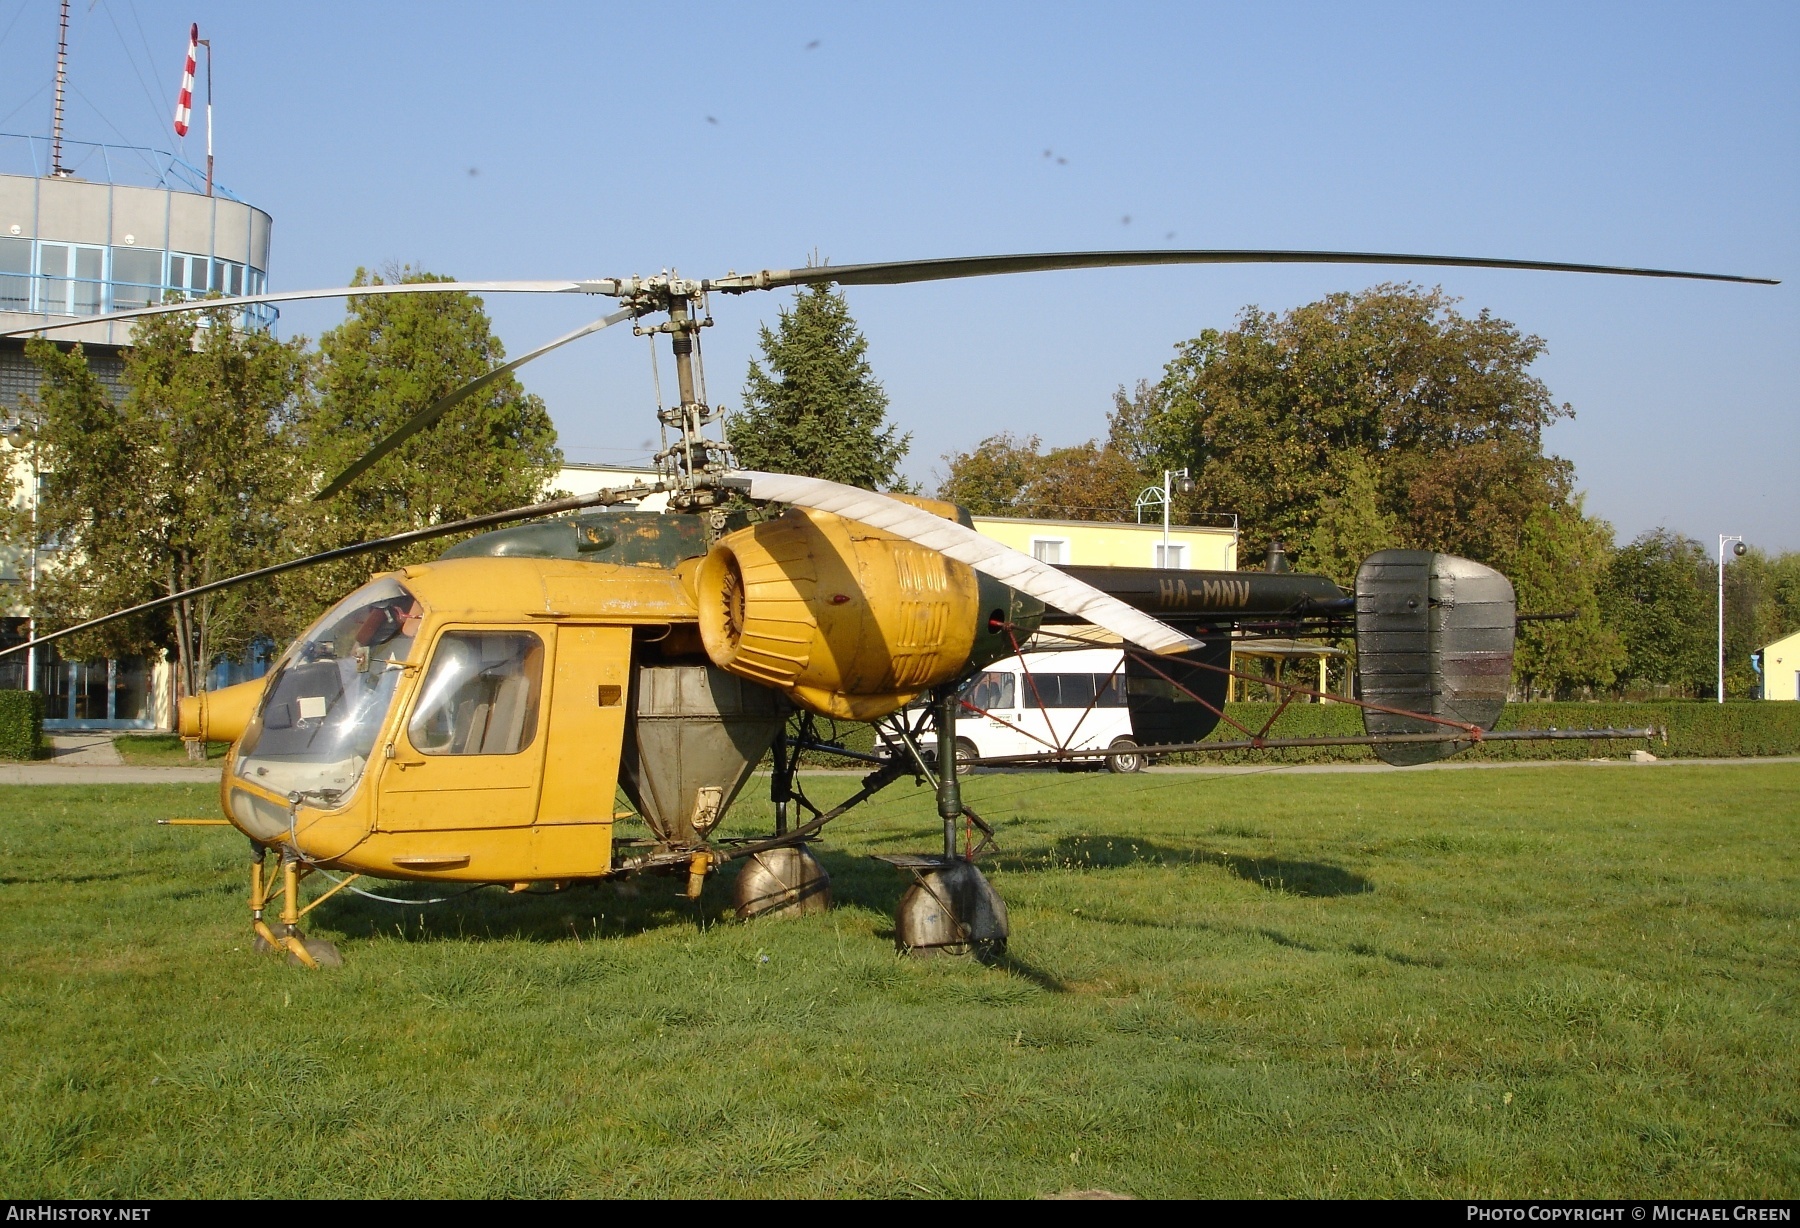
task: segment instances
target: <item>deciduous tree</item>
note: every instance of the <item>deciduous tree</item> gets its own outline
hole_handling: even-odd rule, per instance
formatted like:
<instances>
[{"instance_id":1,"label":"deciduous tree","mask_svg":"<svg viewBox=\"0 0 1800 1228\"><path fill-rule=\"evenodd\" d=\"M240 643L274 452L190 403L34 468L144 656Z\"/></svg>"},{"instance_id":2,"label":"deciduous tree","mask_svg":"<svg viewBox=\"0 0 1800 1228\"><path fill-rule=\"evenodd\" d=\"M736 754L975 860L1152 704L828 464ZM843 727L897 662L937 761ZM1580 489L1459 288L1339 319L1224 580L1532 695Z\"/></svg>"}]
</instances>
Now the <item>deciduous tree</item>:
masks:
<instances>
[{"instance_id":1,"label":"deciduous tree","mask_svg":"<svg viewBox=\"0 0 1800 1228\"><path fill-rule=\"evenodd\" d=\"M262 333L236 331L222 312L205 319L182 313L140 321L126 357L127 396L116 404L90 370L80 350L34 340L27 350L43 372L43 392L36 410L38 462L45 473L35 520L40 555L52 558L39 572L37 612L47 627L63 626L265 564L280 553L286 508L295 484L291 431L303 399L308 362L303 338L284 343ZM240 651L257 632L284 633L293 623L267 589L237 589L177 605L164 613L110 625L64 642L67 656L130 656L170 649L183 694L197 693L206 670L219 655Z\"/></svg>"},{"instance_id":2,"label":"deciduous tree","mask_svg":"<svg viewBox=\"0 0 1800 1228\"><path fill-rule=\"evenodd\" d=\"M1698 542L1660 528L1644 534L1614 553L1601 596L1605 620L1623 639L1626 659L1618 677L1621 685L1666 688L1675 695L1697 696L1714 689L1716 668L1714 575L1705 548Z\"/></svg>"},{"instance_id":3,"label":"deciduous tree","mask_svg":"<svg viewBox=\"0 0 1800 1228\"><path fill-rule=\"evenodd\" d=\"M1612 562L1614 530L1606 521L1585 515L1579 498L1557 507L1536 510L1526 521L1510 574L1522 612L1575 614L1571 621L1532 621L1522 625L1515 647L1515 675L1522 688L1565 700L1611 687L1627 663L1627 646L1603 612L1603 595Z\"/></svg>"},{"instance_id":4,"label":"deciduous tree","mask_svg":"<svg viewBox=\"0 0 1800 1228\"><path fill-rule=\"evenodd\" d=\"M961 504L973 514L1075 520L1116 520L1133 518L1134 501L1145 482L1137 469L1121 452L1095 441L1042 452L1040 439L1003 433L986 438L967 452L944 454L947 472L939 484L937 496Z\"/></svg>"},{"instance_id":5,"label":"deciduous tree","mask_svg":"<svg viewBox=\"0 0 1800 1228\"><path fill-rule=\"evenodd\" d=\"M1358 294L1339 293L1280 315L1247 307L1233 330L1208 330L1180 347L1154 392L1124 399L1145 410L1135 432L1159 467L1188 467L1196 478L1195 505L1238 512L1247 537L1244 557L1258 557L1271 536L1297 547L1299 567L1310 544L1336 538L1313 534L1328 499L1344 499L1332 479L1367 474L1368 523L1395 525L1401 545L1446 550L1505 568L1533 512L1560 505L1570 493L1569 465L1542 452L1542 430L1573 411L1554 402L1544 384L1528 372L1544 342L1485 312L1466 317L1442 291L1383 284Z\"/></svg>"},{"instance_id":6,"label":"deciduous tree","mask_svg":"<svg viewBox=\"0 0 1800 1228\"><path fill-rule=\"evenodd\" d=\"M542 494L562 463L554 426L543 402L509 375L460 403L326 502L299 501L292 514L292 553L318 550L532 502ZM463 293L351 297L344 322L320 337L317 397L306 409L295 432L299 460L315 490L421 409L504 361L504 350L478 297ZM370 555L292 575L281 586L291 604L315 613L375 572L436 556L448 543L436 540L396 553ZM357 269L352 285L450 280L415 268L398 268L378 277Z\"/></svg>"}]
</instances>

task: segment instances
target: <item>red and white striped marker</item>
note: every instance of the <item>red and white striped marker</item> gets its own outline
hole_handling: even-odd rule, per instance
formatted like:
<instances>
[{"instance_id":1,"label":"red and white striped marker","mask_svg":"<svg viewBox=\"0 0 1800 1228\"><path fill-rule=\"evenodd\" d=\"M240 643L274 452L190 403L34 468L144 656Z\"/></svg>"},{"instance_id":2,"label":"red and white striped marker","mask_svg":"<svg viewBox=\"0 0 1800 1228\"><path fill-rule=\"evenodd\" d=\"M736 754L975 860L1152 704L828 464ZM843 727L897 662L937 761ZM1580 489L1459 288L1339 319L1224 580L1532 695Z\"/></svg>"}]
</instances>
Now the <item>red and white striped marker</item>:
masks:
<instances>
[{"instance_id":1,"label":"red and white striped marker","mask_svg":"<svg viewBox=\"0 0 1800 1228\"><path fill-rule=\"evenodd\" d=\"M195 22L191 27L182 83L177 102L174 119L174 130L177 136L184 138L188 133L192 107L192 97L197 58L198 36L198 26Z\"/></svg>"}]
</instances>

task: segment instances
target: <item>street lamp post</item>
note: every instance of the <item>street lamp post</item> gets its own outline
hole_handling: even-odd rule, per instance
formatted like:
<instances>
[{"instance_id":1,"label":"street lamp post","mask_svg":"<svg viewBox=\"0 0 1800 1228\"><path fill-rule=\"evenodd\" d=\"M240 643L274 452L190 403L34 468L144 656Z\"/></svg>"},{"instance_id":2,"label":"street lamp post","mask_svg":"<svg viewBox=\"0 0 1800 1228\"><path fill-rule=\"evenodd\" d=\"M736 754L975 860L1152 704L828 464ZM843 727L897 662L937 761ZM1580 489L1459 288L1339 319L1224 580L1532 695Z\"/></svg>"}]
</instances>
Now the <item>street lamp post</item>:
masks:
<instances>
[{"instance_id":1,"label":"street lamp post","mask_svg":"<svg viewBox=\"0 0 1800 1228\"><path fill-rule=\"evenodd\" d=\"M1735 543L1733 553L1737 558L1747 554L1747 547L1742 536L1720 534L1717 571L1717 701L1722 704L1725 699L1725 596L1724 583L1727 558L1725 550L1727 543Z\"/></svg>"},{"instance_id":2,"label":"street lamp post","mask_svg":"<svg viewBox=\"0 0 1800 1228\"><path fill-rule=\"evenodd\" d=\"M1145 508L1160 503L1163 526L1160 567L1169 568L1171 497L1174 492L1187 493L1193 489L1194 484L1190 477L1188 468L1184 467L1178 470L1163 470L1163 480L1160 486L1151 486L1142 491L1135 501L1139 524Z\"/></svg>"}]
</instances>

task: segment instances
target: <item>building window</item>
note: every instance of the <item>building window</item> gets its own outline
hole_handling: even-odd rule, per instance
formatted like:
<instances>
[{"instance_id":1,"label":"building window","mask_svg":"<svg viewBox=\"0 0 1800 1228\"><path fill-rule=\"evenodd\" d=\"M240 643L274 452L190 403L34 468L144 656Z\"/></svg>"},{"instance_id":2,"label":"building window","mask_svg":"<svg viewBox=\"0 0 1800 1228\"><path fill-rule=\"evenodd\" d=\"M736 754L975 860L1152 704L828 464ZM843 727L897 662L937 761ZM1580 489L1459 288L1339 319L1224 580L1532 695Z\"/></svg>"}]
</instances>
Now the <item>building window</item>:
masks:
<instances>
[{"instance_id":1,"label":"building window","mask_svg":"<svg viewBox=\"0 0 1800 1228\"><path fill-rule=\"evenodd\" d=\"M30 310L32 259L32 240L23 238L0 237L0 311L24 313Z\"/></svg>"},{"instance_id":2,"label":"building window","mask_svg":"<svg viewBox=\"0 0 1800 1228\"><path fill-rule=\"evenodd\" d=\"M161 302L163 295L163 251L151 249L115 247L112 251L113 310L121 310L153 305Z\"/></svg>"},{"instance_id":3,"label":"building window","mask_svg":"<svg viewBox=\"0 0 1800 1228\"><path fill-rule=\"evenodd\" d=\"M104 248L60 243L39 243L39 272L41 277L38 310L49 314L88 315L101 313L104 294Z\"/></svg>"},{"instance_id":4,"label":"building window","mask_svg":"<svg viewBox=\"0 0 1800 1228\"><path fill-rule=\"evenodd\" d=\"M1067 564L1069 560L1068 539L1034 537L1031 541L1033 558L1041 562L1058 565Z\"/></svg>"},{"instance_id":5,"label":"building window","mask_svg":"<svg viewBox=\"0 0 1800 1228\"><path fill-rule=\"evenodd\" d=\"M1154 547L1154 567L1161 569L1186 569L1188 565L1187 560L1187 544L1173 543L1165 544L1157 541Z\"/></svg>"}]
</instances>

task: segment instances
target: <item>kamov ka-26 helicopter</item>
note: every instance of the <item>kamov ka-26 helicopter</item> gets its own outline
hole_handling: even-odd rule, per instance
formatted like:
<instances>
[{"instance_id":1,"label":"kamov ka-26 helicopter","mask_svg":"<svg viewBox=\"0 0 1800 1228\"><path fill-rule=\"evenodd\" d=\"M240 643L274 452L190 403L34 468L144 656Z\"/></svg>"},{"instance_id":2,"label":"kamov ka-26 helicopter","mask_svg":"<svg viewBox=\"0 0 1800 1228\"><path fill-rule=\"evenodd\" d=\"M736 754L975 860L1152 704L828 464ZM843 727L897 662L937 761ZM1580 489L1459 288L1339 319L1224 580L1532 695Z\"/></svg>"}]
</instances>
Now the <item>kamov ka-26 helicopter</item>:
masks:
<instances>
[{"instance_id":1,"label":"kamov ka-26 helicopter","mask_svg":"<svg viewBox=\"0 0 1800 1228\"><path fill-rule=\"evenodd\" d=\"M1012 273L1141 265L1319 263L1469 267L1769 283L1760 278L1522 260L1341 252L1193 250L1061 253L810 267L690 281L675 274L560 282L404 283L190 301L117 312L100 320L330 297L458 292L563 293L613 297L620 309L507 363L422 410L316 493L328 499L463 398L552 349L622 322L670 339L680 403L663 410L657 480L441 524L274 565L91 620L7 651L19 651L109 621L331 559L486 528L428 563L377 576L328 610L261 679L181 700L181 734L231 744L220 788L224 815L252 841L250 906L258 944L308 966L338 962L336 949L299 931L306 913L362 876L479 884L569 884L647 872L686 873L692 897L724 863L745 862L734 884L740 916L827 907L828 879L806 846L829 823L901 777L934 785L943 851L884 858L916 879L900 904L896 936L902 950L999 953L1009 934L1004 904L974 864L994 833L960 797L956 727L959 711L990 718L966 684L981 669L1062 623L1089 623L1123 640L1122 679L1096 680L1095 693L1122 694L1145 752L1363 742L1394 765L1437 760L1486 738L1645 737L1651 730L1492 731L1509 689L1516 614L1511 583L1481 563L1426 551L1380 551L1361 567L1351 594L1320 575L1049 566L978 535L955 505L800 476L739 470L713 430L722 415L700 398L698 332L710 324L709 297L814 284L883 285ZM1279 739L1237 724L1243 738L1197 744L1222 721L1233 634L1341 634L1353 628L1357 645L1356 693L1366 732L1357 738ZM811 804L797 781L799 754L810 749L865 759L871 769L851 798L827 810ZM717 828L758 763L772 756L773 833L722 839ZM818 718L875 724L875 751L861 754L821 737ZM1108 757L1061 744L1007 761L1065 764ZM615 840L619 789L652 835ZM668 514L627 509L658 492L668 496ZM318 873L334 884L303 904L302 883ZM1314 692L1284 684L1285 703Z\"/></svg>"}]
</instances>

